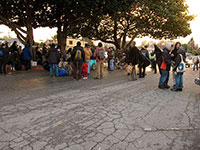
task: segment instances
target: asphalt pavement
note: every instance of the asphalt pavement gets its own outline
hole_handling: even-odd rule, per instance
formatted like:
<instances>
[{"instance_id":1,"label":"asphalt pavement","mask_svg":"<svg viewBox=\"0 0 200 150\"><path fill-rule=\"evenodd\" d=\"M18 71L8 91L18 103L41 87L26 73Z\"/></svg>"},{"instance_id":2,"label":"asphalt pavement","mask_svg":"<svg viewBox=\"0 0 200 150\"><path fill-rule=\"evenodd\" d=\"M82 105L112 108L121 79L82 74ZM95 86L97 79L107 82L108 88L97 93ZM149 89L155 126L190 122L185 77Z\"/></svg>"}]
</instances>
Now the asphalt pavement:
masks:
<instances>
[{"instance_id":1,"label":"asphalt pavement","mask_svg":"<svg viewBox=\"0 0 200 150\"><path fill-rule=\"evenodd\" d=\"M106 72L105 78L101 80L94 80L94 71L88 80L77 81L73 81L71 77L49 77L48 73L44 71L26 71L15 72L10 75L4 76L0 76L0 149L3 150L97 150L200 150L200 86L194 85L194 79L199 75L195 72L188 68L184 76L184 87L183 92L172 92L169 90L162 90L157 88L159 78L159 74L155 74L148 72L146 78L135 81L129 81L124 71ZM172 76L169 85L173 85Z\"/></svg>"}]
</instances>

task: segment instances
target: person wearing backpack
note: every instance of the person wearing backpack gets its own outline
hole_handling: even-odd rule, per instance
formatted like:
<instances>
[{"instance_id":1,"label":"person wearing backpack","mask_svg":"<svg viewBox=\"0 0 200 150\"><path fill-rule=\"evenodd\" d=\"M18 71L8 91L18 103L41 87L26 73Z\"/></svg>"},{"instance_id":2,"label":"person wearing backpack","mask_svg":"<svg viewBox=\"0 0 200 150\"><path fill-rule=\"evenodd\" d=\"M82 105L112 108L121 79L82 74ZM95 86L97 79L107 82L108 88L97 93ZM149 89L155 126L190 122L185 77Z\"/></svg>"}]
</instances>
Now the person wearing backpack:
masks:
<instances>
[{"instance_id":1,"label":"person wearing backpack","mask_svg":"<svg viewBox=\"0 0 200 150\"><path fill-rule=\"evenodd\" d=\"M108 70L110 71L114 71L114 63L115 59L114 61L115 56L115 52L113 48L114 47L110 47L108 51Z\"/></svg>"},{"instance_id":2,"label":"person wearing backpack","mask_svg":"<svg viewBox=\"0 0 200 150\"><path fill-rule=\"evenodd\" d=\"M101 46L103 46L101 42L100 44L99 42L98 47L95 51L94 54L95 59L96 57L97 66L96 73L96 77L93 79L102 79L103 77L104 68L105 54L105 49Z\"/></svg>"},{"instance_id":3,"label":"person wearing backpack","mask_svg":"<svg viewBox=\"0 0 200 150\"><path fill-rule=\"evenodd\" d=\"M174 61L175 61L175 63L173 67L173 71L175 74L175 84L171 90L172 91L182 91L183 85L183 75L185 71L185 56L184 51L180 49L180 50L177 51L177 56Z\"/></svg>"},{"instance_id":4,"label":"person wearing backpack","mask_svg":"<svg viewBox=\"0 0 200 150\"><path fill-rule=\"evenodd\" d=\"M48 62L50 66L50 76L53 77L53 67L55 67L56 78L57 77L59 76L58 64L60 59L60 57L58 50L55 48L55 44L52 44L50 49L47 54L48 58Z\"/></svg>"},{"instance_id":5,"label":"person wearing backpack","mask_svg":"<svg viewBox=\"0 0 200 150\"><path fill-rule=\"evenodd\" d=\"M2 44L0 48L0 74L5 74L6 76L6 66L8 58L8 53L6 49L6 45L4 44ZM2 70L3 67L3 72Z\"/></svg>"},{"instance_id":6,"label":"person wearing backpack","mask_svg":"<svg viewBox=\"0 0 200 150\"><path fill-rule=\"evenodd\" d=\"M85 63L85 54L84 49L81 45L81 42L77 42L77 46L74 47L72 53L71 58L74 66L73 73L73 79L76 80L81 80L82 78L82 65L84 61Z\"/></svg>"},{"instance_id":7,"label":"person wearing backpack","mask_svg":"<svg viewBox=\"0 0 200 150\"><path fill-rule=\"evenodd\" d=\"M195 67L198 72L198 69L199 65L198 65L200 61L199 62L199 58L197 54L195 54L195 56L193 58L193 71L195 71Z\"/></svg>"}]
</instances>

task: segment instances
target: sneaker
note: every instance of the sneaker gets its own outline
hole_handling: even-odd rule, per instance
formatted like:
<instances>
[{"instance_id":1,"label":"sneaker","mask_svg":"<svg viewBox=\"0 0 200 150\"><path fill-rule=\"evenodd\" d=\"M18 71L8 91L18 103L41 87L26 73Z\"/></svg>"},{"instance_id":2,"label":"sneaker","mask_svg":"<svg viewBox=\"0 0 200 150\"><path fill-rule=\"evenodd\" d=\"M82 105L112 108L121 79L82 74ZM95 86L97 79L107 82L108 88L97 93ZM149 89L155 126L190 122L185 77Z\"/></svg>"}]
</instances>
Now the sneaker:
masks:
<instances>
[{"instance_id":1,"label":"sneaker","mask_svg":"<svg viewBox=\"0 0 200 150\"><path fill-rule=\"evenodd\" d=\"M97 77L96 77L93 79L101 79Z\"/></svg>"}]
</instances>

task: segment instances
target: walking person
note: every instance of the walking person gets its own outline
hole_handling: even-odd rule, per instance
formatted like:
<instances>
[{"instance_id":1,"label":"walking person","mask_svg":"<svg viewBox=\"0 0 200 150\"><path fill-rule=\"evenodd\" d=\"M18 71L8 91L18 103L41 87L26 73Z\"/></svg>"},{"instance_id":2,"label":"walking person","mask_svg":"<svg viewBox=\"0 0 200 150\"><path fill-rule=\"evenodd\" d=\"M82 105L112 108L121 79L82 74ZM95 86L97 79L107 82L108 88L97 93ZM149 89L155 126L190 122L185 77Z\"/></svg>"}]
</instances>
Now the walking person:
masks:
<instances>
[{"instance_id":1,"label":"walking person","mask_svg":"<svg viewBox=\"0 0 200 150\"><path fill-rule=\"evenodd\" d=\"M90 57L92 56L92 52L91 49L90 49L88 44L85 44L84 53L85 51L85 60L88 65L87 68L87 72L89 76L90 73Z\"/></svg>"},{"instance_id":2,"label":"walking person","mask_svg":"<svg viewBox=\"0 0 200 150\"><path fill-rule=\"evenodd\" d=\"M31 52L29 46L28 42L27 44L26 42L25 47L23 50L23 55L24 59L25 69L27 71L31 69L31 59L32 57Z\"/></svg>"},{"instance_id":3,"label":"walking person","mask_svg":"<svg viewBox=\"0 0 200 150\"><path fill-rule=\"evenodd\" d=\"M193 71L195 71L195 68L198 72L199 64L200 61L199 60L198 54L194 54L196 55L193 57Z\"/></svg>"},{"instance_id":4,"label":"walking person","mask_svg":"<svg viewBox=\"0 0 200 150\"><path fill-rule=\"evenodd\" d=\"M53 77L53 74L54 70L53 72L54 68L55 68L55 74L57 78L59 76L58 65L60 58L60 56L58 51L55 47L55 44L52 44L50 49L47 54L48 58L48 62L50 66L50 76Z\"/></svg>"},{"instance_id":5,"label":"walking person","mask_svg":"<svg viewBox=\"0 0 200 150\"><path fill-rule=\"evenodd\" d=\"M175 75L175 84L171 90L172 91L182 91L183 87L183 75L185 71L185 59L184 54L185 56L183 49L182 51L181 49L177 51L177 57L175 59L175 63L173 67L173 71Z\"/></svg>"},{"instance_id":6,"label":"walking person","mask_svg":"<svg viewBox=\"0 0 200 150\"><path fill-rule=\"evenodd\" d=\"M114 47L110 47L108 51L108 70L110 71L114 71L114 67L115 57L115 52L113 48Z\"/></svg>"},{"instance_id":7,"label":"walking person","mask_svg":"<svg viewBox=\"0 0 200 150\"><path fill-rule=\"evenodd\" d=\"M83 47L81 46L81 42L77 42L77 47L76 45L73 49L71 58L73 63L74 68L73 71L73 79L76 80L81 80L82 78L82 66L84 61L85 63L85 53Z\"/></svg>"},{"instance_id":8,"label":"walking person","mask_svg":"<svg viewBox=\"0 0 200 150\"><path fill-rule=\"evenodd\" d=\"M6 75L7 74L6 70L6 66L8 59L8 52L6 48L6 45L4 44L2 44L0 48L0 74L2 74Z\"/></svg>"},{"instance_id":9,"label":"walking person","mask_svg":"<svg viewBox=\"0 0 200 150\"><path fill-rule=\"evenodd\" d=\"M132 69L131 77L133 81L136 80L137 80L136 68L135 67L139 62L139 50L136 46L136 42L132 42L129 48L126 53L126 57L125 61L128 65L132 65L133 66Z\"/></svg>"},{"instance_id":10,"label":"walking person","mask_svg":"<svg viewBox=\"0 0 200 150\"><path fill-rule=\"evenodd\" d=\"M162 61L160 65L159 63L161 74L159 82L159 86L157 86L161 89L168 89L171 87L168 85L169 77L169 73L171 65L171 59L170 55L171 47L171 43L167 43L165 48L163 49L162 56Z\"/></svg>"},{"instance_id":11,"label":"walking person","mask_svg":"<svg viewBox=\"0 0 200 150\"><path fill-rule=\"evenodd\" d=\"M140 52L143 56L142 55L143 60L141 62L140 60L139 67L139 78L144 78L146 73L146 66L147 68L146 62L148 58L149 61L149 53L147 49L148 47L146 44L143 49L142 47L142 50ZM149 63L150 65L150 62Z\"/></svg>"},{"instance_id":12,"label":"walking person","mask_svg":"<svg viewBox=\"0 0 200 150\"><path fill-rule=\"evenodd\" d=\"M98 48L95 50L94 55L95 59L96 57L97 66L96 73L96 77L93 79L102 79L104 74L104 68L105 54L105 49L101 46L103 46L101 42L98 44Z\"/></svg>"}]
</instances>

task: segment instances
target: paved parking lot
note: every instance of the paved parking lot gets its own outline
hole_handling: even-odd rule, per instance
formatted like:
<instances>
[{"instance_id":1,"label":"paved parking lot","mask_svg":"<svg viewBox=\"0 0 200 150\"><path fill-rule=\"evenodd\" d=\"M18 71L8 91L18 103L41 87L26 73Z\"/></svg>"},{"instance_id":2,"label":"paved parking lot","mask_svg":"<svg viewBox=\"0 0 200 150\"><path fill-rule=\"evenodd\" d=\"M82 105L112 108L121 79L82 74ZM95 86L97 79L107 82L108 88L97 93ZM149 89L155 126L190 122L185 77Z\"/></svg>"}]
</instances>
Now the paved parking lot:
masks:
<instances>
[{"instance_id":1,"label":"paved parking lot","mask_svg":"<svg viewBox=\"0 0 200 150\"><path fill-rule=\"evenodd\" d=\"M109 73L108 72L104 80L93 80L92 78L86 81L72 81L70 77L62 78L50 78L46 72L41 72L37 71L16 73L5 77L0 75L0 87L1 91L0 104L0 149L5 150L33 150L129 150L200 150L200 87L194 84L194 79L198 74L188 69L184 76L184 88L183 92L172 92L169 90L161 90L157 88L159 76L149 73L145 79L140 79L137 81L128 81L124 72L120 71ZM170 81L170 85L174 84Z\"/></svg>"}]
</instances>

